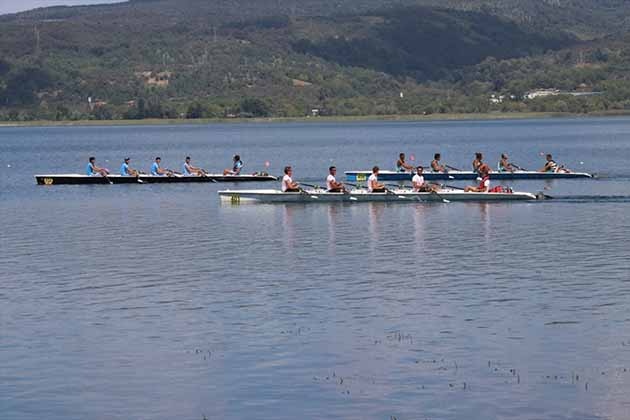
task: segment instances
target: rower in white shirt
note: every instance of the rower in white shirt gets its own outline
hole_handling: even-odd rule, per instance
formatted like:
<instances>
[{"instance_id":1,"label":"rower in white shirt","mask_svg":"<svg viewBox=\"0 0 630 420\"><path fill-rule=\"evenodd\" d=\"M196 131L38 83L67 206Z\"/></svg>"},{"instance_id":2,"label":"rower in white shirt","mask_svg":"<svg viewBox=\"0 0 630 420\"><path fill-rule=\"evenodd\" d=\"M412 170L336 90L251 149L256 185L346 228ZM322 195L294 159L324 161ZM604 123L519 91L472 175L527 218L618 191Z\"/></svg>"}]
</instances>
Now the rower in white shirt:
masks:
<instances>
[{"instance_id":1,"label":"rower in white shirt","mask_svg":"<svg viewBox=\"0 0 630 420\"><path fill-rule=\"evenodd\" d=\"M379 193L386 192L385 185L378 182L378 178L379 168L378 166L374 166L371 174L367 181L367 188L369 193Z\"/></svg>"},{"instance_id":2,"label":"rower in white shirt","mask_svg":"<svg viewBox=\"0 0 630 420\"><path fill-rule=\"evenodd\" d=\"M292 167L287 165L284 169L284 175L282 179L282 192L299 192L300 188L299 183L293 181L291 177L292 173Z\"/></svg>"},{"instance_id":3,"label":"rower in white shirt","mask_svg":"<svg viewBox=\"0 0 630 420\"><path fill-rule=\"evenodd\" d=\"M336 181L336 167L332 165L329 169L329 174L326 179L327 192L346 192L345 188L342 182Z\"/></svg>"},{"instance_id":4,"label":"rower in white shirt","mask_svg":"<svg viewBox=\"0 0 630 420\"><path fill-rule=\"evenodd\" d=\"M412 186L414 192L433 192L437 190L437 186L425 182L423 174L423 166L416 166L416 173L412 178Z\"/></svg>"}]
</instances>

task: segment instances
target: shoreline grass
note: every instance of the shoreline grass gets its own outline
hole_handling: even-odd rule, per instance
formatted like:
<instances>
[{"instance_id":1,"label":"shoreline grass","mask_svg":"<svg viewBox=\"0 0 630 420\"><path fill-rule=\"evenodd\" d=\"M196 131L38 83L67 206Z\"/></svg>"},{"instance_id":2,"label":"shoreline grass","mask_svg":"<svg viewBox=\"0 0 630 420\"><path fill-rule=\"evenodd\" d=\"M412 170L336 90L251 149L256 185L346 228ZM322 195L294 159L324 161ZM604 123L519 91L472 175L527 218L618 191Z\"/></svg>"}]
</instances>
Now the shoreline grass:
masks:
<instances>
[{"instance_id":1,"label":"shoreline grass","mask_svg":"<svg viewBox=\"0 0 630 420\"><path fill-rule=\"evenodd\" d=\"M420 114L402 115L376 115L354 116L308 117L280 117L258 118L167 119L115 120L93 120L59 121L38 120L34 121L0 121L0 127L44 127L99 126L184 125L200 125L246 123L254 124L261 123L296 123L349 122L392 121L408 122L421 121L478 121L536 119L565 118L591 118L621 116L630 116L630 111L607 111L585 114L561 113L557 112L489 113L478 113L434 114L424 115Z\"/></svg>"}]
</instances>

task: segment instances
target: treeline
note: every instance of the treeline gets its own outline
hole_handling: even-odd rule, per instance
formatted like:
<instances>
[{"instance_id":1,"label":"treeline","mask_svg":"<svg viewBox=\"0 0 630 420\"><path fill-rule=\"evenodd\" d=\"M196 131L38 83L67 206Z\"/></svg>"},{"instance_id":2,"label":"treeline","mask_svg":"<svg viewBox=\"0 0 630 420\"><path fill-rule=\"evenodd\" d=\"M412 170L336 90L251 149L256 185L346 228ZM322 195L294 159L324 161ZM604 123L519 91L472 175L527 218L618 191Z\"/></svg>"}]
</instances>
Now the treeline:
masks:
<instances>
[{"instance_id":1,"label":"treeline","mask_svg":"<svg viewBox=\"0 0 630 420\"><path fill-rule=\"evenodd\" d=\"M98 23L88 19L41 23L31 32L20 22L0 23L0 120L24 121L33 120L272 117L336 116L539 111L578 113L630 109L630 37L585 43L553 30L535 32L529 27L515 24L484 12L467 12L417 7L393 8L361 14L323 17L266 16L209 26L203 19L183 22L150 20L139 30L128 21L104 17ZM579 97L566 94L529 100L526 93L542 88L599 94ZM165 83L147 82L161 74Z\"/></svg>"}]
</instances>

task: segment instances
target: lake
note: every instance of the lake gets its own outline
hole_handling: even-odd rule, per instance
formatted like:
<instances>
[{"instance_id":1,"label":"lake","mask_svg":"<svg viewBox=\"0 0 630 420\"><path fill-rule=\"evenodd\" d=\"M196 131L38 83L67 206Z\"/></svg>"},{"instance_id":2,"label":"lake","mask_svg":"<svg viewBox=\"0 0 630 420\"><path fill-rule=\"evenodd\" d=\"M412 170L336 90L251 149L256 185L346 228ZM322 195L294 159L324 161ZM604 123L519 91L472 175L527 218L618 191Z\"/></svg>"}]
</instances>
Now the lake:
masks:
<instances>
[{"instance_id":1,"label":"lake","mask_svg":"<svg viewBox=\"0 0 630 420\"><path fill-rule=\"evenodd\" d=\"M239 124L110 127L0 128L0 416L4 419L348 419L630 419L630 118L492 121ZM323 183L331 163L342 171L372 168L393 169L399 151L415 156L415 163L428 163L438 150L447 164L468 169L476 151L482 151L493 168L502 151L523 167L537 169L545 163L541 153L552 153L558 162L576 170L598 173L594 180L526 181L511 184L514 189L552 195L554 200L520 203L401 203L221 205L216 191L237 186L227 184L36 186L34 173L83 173L88 156L117 173L123 157L131 157L131 166L147 171L155 156L162 156L162 165L179 171L184 157L214 173L230 166L232 154L240 153L247 172L266 170L277 175L290 163L296 180ZM260 183L237 188L278 188L278 183Z\"/></svg>"}]
</instances>

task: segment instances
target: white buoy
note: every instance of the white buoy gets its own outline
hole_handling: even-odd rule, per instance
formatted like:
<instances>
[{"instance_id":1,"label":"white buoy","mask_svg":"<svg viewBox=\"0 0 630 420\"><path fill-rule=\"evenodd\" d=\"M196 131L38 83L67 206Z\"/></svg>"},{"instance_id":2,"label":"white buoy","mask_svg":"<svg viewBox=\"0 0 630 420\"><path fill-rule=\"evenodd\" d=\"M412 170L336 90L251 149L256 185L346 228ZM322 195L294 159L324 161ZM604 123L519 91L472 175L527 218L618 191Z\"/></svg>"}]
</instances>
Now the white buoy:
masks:
<instances>
[{"instance_id":1,"label":"white buoy","mask_svg":"<svg viewBox=\"0 0 630 420\"><path fill-rule=\"evenodd\" d=\"M11 165L9 164L6 166L9 168L11 168Z\"/></svg>"},{"instance_id":2,"label":"white buoy","mask_svg":"<svg viewBox=\"0 0 630 420\"><path fill-rule=\"evenodd\" d=\"M584 162L582 161L579 162L581 163L579 164L584 165Z\"/></svg>"}]
</instances>

